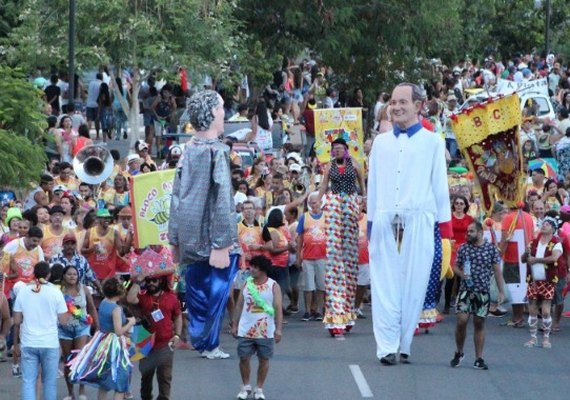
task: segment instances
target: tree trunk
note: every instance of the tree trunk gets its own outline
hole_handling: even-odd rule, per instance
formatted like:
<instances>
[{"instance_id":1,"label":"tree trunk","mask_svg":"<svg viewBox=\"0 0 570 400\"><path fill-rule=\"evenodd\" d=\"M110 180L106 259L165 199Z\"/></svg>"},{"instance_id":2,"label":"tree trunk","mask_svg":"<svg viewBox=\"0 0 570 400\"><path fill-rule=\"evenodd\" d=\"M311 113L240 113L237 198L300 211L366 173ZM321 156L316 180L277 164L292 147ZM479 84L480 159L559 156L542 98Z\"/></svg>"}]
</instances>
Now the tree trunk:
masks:
<instances>
[{"instance_id":1,"label":"tree trunk","mask_svg":"<svg viewBox=\"0 0 570 400\"><path fill-rule=\"evenodd\" d=\"M140 132L139 115L140 117L139 102L139 93L141 85L141 78L139 68L135 67L133 71L132 84L131 104L130 104L128 116L128 122L130 129L130 148L134 148L134 145L137 140L142 139L144 140L144 130L142 134Z\"/></svg>"}]
</instances>

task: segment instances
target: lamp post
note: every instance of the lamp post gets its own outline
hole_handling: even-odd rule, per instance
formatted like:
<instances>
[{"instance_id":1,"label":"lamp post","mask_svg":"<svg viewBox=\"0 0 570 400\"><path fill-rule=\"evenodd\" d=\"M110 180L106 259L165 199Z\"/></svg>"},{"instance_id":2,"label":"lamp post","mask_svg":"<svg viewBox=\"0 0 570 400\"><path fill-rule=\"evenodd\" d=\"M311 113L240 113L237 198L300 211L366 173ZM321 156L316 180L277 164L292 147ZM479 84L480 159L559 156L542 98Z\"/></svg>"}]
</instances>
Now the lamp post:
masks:
<instances>
[{"instance_id":1,"label":"lamp post","mask_svg":"<svg viewBox=\"0 0 570 400\"><path fill-rule=\"evenodd\" d=\"M551 0L545 0L545 57L549 55L550 49L550 28L551 6ZM542 0L534 0L535 9L541 9L543 4Z\"/></svg>"},{"instance_id":2,"label":"lamp post","mask_svg":"<svg viewBox=\"0 0 570 400\"><path fill-rule=\"evenodd\" d=\"M75 53L75 47L76 25L75 21L76 7L76 0L69 0L69 21L68 44L68 79L69 83L68 90L68 104L75 104L75 67L74 63Z\"/></svg>"}]
</instances>

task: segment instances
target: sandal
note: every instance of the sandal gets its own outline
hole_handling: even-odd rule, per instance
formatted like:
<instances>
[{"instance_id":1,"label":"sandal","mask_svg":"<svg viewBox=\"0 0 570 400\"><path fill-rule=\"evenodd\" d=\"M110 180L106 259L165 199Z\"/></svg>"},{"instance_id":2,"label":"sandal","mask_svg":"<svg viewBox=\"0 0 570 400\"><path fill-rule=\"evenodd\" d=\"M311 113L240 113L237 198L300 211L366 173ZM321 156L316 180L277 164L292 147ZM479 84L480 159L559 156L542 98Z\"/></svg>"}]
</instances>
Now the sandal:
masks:
<instances>
[{"instance_id":1,"label":"sandal","mask_svg":"<svg viewBox=\"0 0 570 400\"><path fill-rule=\"evenodd\" d=\"M559 327L553 327L552 330L552 332L561 332L561 328Z\"/></svg>"},{"instance_id":2,"label":"sandal","mask_svg":"<svg viewBox=\"0 0 570 400\"><path fill-rule=\"evenodd\" d=\"M550 343L549 339L544 339L542 342L542 347L545 348L550 349L552 346L551 341Z\"/></svg>"},{"instance_id":3,"label":"sandal","mask_svg":"<svg viewBox=\"0 0 570 400\"><path fill-rule=\"evenodd\" d=\"M504 326L516 328L523 328L525 327L525 323L523 320L517 321L513 321L511 320L507 322L502 326Z\"/></svg>"},{"instance_id":4,"label":"sandal","mask_svg":"<svg viewBox=\"0 0 570 400\"><path fill-rule=\"evenodd\" d=\"M530 348L538 346L537 345L537 340L536 338L532 338L524 344L524 347Z\"/></svg>"}]
</instances>

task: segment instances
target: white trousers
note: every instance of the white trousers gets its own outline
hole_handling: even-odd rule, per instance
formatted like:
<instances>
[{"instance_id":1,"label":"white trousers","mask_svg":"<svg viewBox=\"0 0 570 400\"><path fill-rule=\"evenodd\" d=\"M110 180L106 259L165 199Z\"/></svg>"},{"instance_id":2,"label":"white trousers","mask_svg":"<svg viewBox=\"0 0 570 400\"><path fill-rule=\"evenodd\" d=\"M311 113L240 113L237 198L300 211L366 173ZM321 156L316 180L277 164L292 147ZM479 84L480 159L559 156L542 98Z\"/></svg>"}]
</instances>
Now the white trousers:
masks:
<instances>
[{"instance_id":1,"label":"white trousers","mask_svg":"<svg viewBox=\"0 0 570 400\"><path fill-rule=\"evenodd\" d=\"M373 327L377 348L377 357L381 358L391 353L411 354L411 345L415 329L420 317L429 280L434 254L434 229L435 215L427 212L409 212L399 216L403 220L404 231L399 252L392 228L394 213L381 212L375 214L369 246Z\"/></svg>"}]
</instances>

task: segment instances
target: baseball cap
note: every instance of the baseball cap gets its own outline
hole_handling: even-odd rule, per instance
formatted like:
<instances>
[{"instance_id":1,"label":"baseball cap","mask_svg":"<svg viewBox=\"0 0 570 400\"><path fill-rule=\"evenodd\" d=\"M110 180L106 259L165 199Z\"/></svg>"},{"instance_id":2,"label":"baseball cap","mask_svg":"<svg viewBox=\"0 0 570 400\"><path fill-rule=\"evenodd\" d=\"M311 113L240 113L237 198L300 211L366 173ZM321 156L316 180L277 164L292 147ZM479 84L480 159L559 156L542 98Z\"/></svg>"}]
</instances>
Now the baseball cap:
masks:
<instances>
[{"instance_id":1,"label":"baseball cap","mask_svg":"<svg viewBox=\"0 0 570 400\"><path fill-rule=\"evenodd\" d=\"M138 161L141 162L141 159L138 154L129 154L127 157L127 164L129 164L134 161Z\"/></svg>"},{"instance_id":2,"label":"baseball cap","mask_svg":"<svg viewBox=\"0 0 570 400\"><path fill-rule=\"evenodd\" d=\"M58 191L61 191L66 192L67 190L66 186L59 184L61 185L58 185L54 186L53 191L54 193Z\"/></svg>"},{"instance_id":3,"label":"baseball cap","mask_svg":"<svg viewBox=\"0 0 570 400\"><path fill-rule=\"evenodd\" d=\"M137 148L137 151L142 151L144 149L149 149L149 145L146 142L142 141L138 141L135 147L136 150Z\"/></svg>"},{"instance_id":4,"label":"baseball cap","mask_svg":"<svg viewBox=\"0 0 570 400\"><path fill-rule=\"evenodd\" d=\"M96 217L103 218L112 218L111 214L110 214L108 209L104 208L101 208L96 211Z\"/></svg>"},{"instance_id":5,"label":"baseball cap","mask_svg":"<svg viewBox=\"0 0 570 400\"><path fill-rule=\"evenodd\" d=\"M296 172L300 173L302 169L300 165L296 163L295 163L291 165L290 164L289 171L292 172Z\"/></svg>"},{"instance_id":6,"label":"baseball cap","mask_svg":"<svg viewBox=\"0 0 570 400\"><path fill-rule=\"evenodd\" d=\"M63 238L62 243L71 242L77 243L77 241L75 235L72 233L67 233Z\"/></svg>"}]
</instances>

